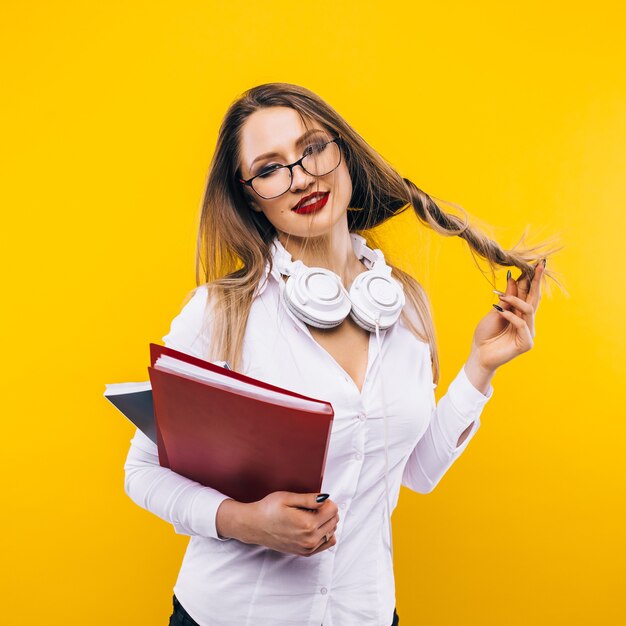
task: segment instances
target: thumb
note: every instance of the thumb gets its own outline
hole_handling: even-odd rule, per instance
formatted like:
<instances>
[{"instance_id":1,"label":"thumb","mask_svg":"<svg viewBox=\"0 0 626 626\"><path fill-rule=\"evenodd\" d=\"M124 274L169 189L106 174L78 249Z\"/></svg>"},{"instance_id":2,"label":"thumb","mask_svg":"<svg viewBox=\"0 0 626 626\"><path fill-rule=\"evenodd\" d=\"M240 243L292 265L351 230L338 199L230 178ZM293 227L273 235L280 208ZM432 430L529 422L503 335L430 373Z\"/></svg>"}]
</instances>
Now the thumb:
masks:
<instances>
[{"instance_id":1,"label":"thumb","mask_svg":"<svg viewBox=\"0 0 626 626\"><path fill-rule=\"evenodd\" d=\"M289 495L285 503L288 506L298 507L312 509L319 509L330 495L325 493L320 494L316 493L300 494L302 493L289 492Z\"/></svg>"}]
</instances>

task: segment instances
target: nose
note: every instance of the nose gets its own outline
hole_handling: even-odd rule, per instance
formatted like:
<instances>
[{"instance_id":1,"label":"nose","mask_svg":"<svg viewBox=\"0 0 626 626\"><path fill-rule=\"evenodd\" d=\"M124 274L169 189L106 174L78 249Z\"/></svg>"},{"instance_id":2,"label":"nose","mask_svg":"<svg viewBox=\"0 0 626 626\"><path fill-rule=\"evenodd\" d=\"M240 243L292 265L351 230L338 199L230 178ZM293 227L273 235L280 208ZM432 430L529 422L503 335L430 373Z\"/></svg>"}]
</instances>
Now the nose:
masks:
<instances>
[{"instance_id":1,"label":"nose","mask_svg":"<svg viewBox=\"0 0 626 626\"><path fill-rule=\"evenodd\" d=\"M300 164L292 168L292 178L290 190L297 191L305 189L309 186L311 181L314 177L307 173Z\"/></svg>"}]
</instances>

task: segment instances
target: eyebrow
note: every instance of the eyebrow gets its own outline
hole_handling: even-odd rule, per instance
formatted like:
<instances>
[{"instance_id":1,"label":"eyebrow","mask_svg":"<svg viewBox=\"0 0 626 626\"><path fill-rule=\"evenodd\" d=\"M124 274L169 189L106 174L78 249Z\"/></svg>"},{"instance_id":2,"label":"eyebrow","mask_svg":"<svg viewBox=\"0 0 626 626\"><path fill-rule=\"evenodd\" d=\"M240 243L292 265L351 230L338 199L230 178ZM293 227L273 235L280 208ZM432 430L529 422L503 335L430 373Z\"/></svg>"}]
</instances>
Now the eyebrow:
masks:
<instances>
[{"instance_id":1,"label":"eyebrow","mask_svg":"<svg viewBox=\"0 0 626 626\"><path fill-rule=\"evenodd\" d=\"M317 133L323 133L327 131L320 129L308 129L301 137L297 139L295 143L296 147L304 143L305 140L311 135ZM249 170L251 173L254 163L262 159L275 156L280 156L280 153L273 151L275 152L268 152L256 157L251 163L249 167Z\"/></svg>"}]
</instances>

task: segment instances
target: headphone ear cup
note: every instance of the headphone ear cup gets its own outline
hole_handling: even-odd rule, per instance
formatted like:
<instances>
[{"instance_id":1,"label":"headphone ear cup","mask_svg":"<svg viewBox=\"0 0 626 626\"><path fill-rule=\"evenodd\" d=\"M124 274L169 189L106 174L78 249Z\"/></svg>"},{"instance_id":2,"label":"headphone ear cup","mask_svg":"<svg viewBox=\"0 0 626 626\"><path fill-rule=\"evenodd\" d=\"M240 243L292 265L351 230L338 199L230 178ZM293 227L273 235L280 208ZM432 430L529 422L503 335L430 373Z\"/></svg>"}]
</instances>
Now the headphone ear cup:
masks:
<instances>
[{"instance_id":1,"label":"headphone ear cup","mask_svg":"<svg viewBox=\"0 0 626 626\"><path fill-rule=\"evenodd\" d=\"M294 270L287 280L284 291L284 298L287 305L293 313L308 324L318 328L331 328L337 326L347 317L351 309L350 297L344 287L339 276L328 269L315 267L310 268L300 264Z\"/></svg>"},{"instance_id":2,"label":"headphone ear cup","mask_svg":"<svg viewBox=\"0 0 626 626\"><path fill-rule=\"evenodd\" d=\"M384 330L392 326L399 318L406 301L402 284L390 276L374 269L358 274L351 285L349 295L352 305L350 315L357 324L366 330L372 332L376 331L376 321L378 318L380 330Z\"/></svg>"}]
</instances>

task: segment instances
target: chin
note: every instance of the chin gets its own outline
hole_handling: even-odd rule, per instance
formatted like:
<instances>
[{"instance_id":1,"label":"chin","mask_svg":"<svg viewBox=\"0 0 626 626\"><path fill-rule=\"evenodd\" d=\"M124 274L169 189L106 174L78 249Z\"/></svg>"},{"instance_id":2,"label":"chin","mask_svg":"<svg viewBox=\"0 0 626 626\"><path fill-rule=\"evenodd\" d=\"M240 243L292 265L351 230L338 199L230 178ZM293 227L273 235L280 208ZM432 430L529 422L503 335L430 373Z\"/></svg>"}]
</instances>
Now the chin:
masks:
<instances>
[{"instance_id":1,"label":"chin","mask_svg":"<svg viewBox=\"0 0 626 626\"><path fill-rule=\"evenodd\" d=\"M287 222L283 219L272 223L277 231L289 237L294 237L303 239L328 236L335 230L342 221L345 221L347 229L347 208L341 211L337 212L336 205L326 205L318 212L308 215L301 215L294 213L289 216L290 218Z\"/></svg>"}]
</instances>

